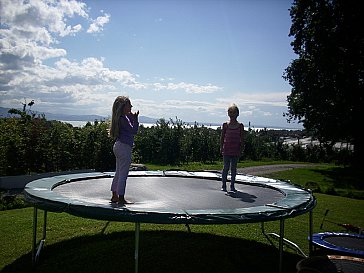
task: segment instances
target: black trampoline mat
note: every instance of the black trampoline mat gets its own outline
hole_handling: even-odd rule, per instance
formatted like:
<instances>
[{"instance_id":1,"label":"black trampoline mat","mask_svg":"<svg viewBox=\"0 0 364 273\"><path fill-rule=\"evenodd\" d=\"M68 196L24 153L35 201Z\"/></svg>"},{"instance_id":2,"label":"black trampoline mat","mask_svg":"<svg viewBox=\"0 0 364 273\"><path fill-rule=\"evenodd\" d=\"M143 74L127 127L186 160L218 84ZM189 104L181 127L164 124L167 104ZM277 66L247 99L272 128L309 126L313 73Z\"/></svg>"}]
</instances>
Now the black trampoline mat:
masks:
<instances>
[{"instance_id":1,"label":"black trampoline mat","mask_svg":"<svg viewBox=\"0 0 364 273\"><path fill-rule=\"evenodd\" d=\"M333 245L346 248L349 249L364 251L364 238L355 237L343 236L328 236L324 238L325 241Z\"/></svg>"},{"instance_id":2,"label":"black trampoline mat","mask_svg":"<svg viewBox=\"0 0 364 273\"><path fill-rule=\"evenodd\" d=\"M127 182L125 198L135 203L127 206L133 209L143 208L172 210L176 209L181 210L209 210L245 208L272 204L282 199L285 195L278 190L261 186L235 183L236 193L227 194L221 191L221 181L191 177L185 177L137 176L135 177L128 177ZM53 191L69 199L74 200L102 205L109 203L111 196L111 188L112 178L98 178L70 182L54 187ZM227 187L230 186L228 181Z\"/></svg>"}]
</instances>

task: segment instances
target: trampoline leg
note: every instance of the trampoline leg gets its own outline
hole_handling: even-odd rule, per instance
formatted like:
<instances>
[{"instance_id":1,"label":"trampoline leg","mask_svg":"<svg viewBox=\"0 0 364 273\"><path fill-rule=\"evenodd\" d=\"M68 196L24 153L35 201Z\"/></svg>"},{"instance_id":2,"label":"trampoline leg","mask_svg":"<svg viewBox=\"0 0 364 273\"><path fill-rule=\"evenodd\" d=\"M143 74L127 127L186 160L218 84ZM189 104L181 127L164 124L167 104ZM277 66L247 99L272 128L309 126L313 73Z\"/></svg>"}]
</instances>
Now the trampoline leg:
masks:
<instances>
[{"instance_id":1,"label":"trampoline leg","mask_svg":"<svg viewBox=\"0 0 364 273\"><path fill-rule=\"evenodd\" d=\"M280 230L279 247L279 273L282 273L283 257L283 246L284 230L284 219L281 219L280 222Z\"/></svg>"},{"instance_id":2,"label":"trampoline leg","mask_svg":"<svg viewBox=\"0 0 364 273\"><path fill-rule=\"evenodd\" d=\"M135 273L139 272L138 271L138 267L139 253L139 238L140 228L140 224L141 223L137 222L135 224L135 253L134 257L135 261Z\"/></svg>"},{"instance_id":3,"label":"trampoline leg","mask_svg":"<svg viewBox=\"0 0 364 273\"><path fill-rule=\"evenodd\" d=\"M36 207L34 207L33 214L33 234L32 251L32 261L33 267L36 263L36 257L37 239L37 224L38 212Z\"/></svg>"},{"instance_id":4,"label":"trampoline leg","mask_svg":"<svg viewBox=\"0 0 364 273\"><path fill-rule=\"evenodd\" d=\"M273 242L268 235L273 234L271 233L267 234L265 231L264 224L264 222L261 222L261 229L262 233L270 243L272 246L275 246Z\"/></svg>"},{"instance_id":5,"label":"trampoline leg","mask_svg":"<svg viewBox=\"0 0 364 273\"><path fill-rule=\"evenodd\" d=\"M38 250L37 247L37 228L38 210L35 206L34 208L33 219L33 237L32 256L32 262L34 267L38 261L40 254L40 253L43 248L45 242L46 236L47 215L47 211L44 211L44 220L43 225L42 238L39 243Z\"/></svg>"},{"instance_id":6,"label":"trampoline leg","mask_svg":"<svg viewBox=\"0 0 364 273\"><path fill-rule=\"evenodd\" d=\"M187 226L188 232L189 233L191 233L191 230L189 224L185 224L186 228Z\"/></svg>"},{"instance_id":7,"label":"trampoline leg","mask_svg":"<svg viewBox=\"0 0 364 273\"><path fill-rule=\"evenodd\" d=\"M313 243L312 239L313 233L313 214L312 210L310 210L309 215L309 256L312 256L313 250Z\"/></svg>"}]
</instances>

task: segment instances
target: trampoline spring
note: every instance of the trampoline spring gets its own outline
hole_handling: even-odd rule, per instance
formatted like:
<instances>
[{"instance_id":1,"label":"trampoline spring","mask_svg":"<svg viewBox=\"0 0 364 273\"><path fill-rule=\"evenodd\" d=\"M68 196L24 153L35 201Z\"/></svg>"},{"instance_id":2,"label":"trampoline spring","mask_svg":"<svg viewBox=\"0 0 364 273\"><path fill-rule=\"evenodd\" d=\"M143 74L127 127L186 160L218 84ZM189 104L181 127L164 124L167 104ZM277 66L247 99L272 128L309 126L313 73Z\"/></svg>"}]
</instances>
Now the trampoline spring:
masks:
<instances>
[{"instance_id":1,"label":"trampoline spring","mask_svg":"<svg viewBox=\"0 0 364 273\"><path fill-rule=\"evenodd\" d=\"M289 216L290 215L296 212L296 211L297 210L293 209L289 212Z\"/></svg>"}]
</instances>

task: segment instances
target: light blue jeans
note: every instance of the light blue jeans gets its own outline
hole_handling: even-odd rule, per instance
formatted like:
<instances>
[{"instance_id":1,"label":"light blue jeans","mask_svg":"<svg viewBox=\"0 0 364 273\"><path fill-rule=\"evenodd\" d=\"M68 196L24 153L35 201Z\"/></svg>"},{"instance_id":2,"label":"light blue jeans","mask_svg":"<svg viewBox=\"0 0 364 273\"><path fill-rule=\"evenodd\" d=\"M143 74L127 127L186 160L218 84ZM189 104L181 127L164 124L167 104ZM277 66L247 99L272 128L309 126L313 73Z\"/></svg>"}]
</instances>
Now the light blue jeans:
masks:
<instances>
[{"instance_id":1,"label":"light blue jeans","mask_svg":"<svg viewBox=\"0 0 364 273\"><path fill-rule=\"evenodd\" d=\"M116 158L116 170L115 175L113 179L111 187L111 191L116 192L120 196L125 196L126 182L128 175L130 166L132 159L132 148L130 145L123 143L119 141L114 142L113 151Z\"/></svg>"},{"instance_id":2,"label":"light blue jeans","mask_svg":"<svg viewBox=\"0 0 364 273\"><path fill-rule=\"evenodd\" d=\"M223 156L224 168L223 166L222 177L222 188L226 189L227 176L229 171L230 168L231 170L231 182L230 187L232 188L234 187L237 170L237 165L239 158L240 157L234 156Z\"/></svg>"}]
</instances>

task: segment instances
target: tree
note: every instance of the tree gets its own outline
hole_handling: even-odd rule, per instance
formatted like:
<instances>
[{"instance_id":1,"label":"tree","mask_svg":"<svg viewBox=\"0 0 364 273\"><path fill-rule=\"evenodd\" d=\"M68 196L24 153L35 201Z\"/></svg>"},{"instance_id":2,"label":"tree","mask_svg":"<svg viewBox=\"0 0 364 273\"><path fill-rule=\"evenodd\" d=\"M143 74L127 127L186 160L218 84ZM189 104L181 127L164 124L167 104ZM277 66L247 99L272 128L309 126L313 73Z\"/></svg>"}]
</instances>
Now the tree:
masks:
<instances>
[{"instance_id":1,"label":"tree","mask_svg":"<svg viewBox=\"0 0 364 273\"><path fill-rule=\"evenodd\" d=\"M288 113L285 114L288 120L297 119L322 142L348 141L354 144L354 162L358 163L363 161L363 135L357 127L362 125L363 83L364 43L362 11L359 1L337 0L295 0L290 10L292 23L289 35L295 37L291 45L298 56L285 71L284 77L292 87L291 94L287 97L288 103Z\"/></svg>"}]
</instances>

